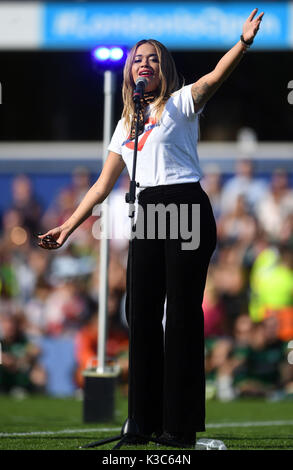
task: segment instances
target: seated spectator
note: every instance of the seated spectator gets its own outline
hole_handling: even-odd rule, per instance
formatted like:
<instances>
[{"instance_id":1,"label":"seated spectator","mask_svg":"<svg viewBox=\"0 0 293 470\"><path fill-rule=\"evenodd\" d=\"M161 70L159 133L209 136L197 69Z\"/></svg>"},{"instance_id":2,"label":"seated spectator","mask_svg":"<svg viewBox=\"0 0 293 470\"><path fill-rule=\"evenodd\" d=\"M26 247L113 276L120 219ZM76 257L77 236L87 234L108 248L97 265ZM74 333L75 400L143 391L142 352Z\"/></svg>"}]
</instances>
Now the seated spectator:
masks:
<instances>
[{"instance_id":1,"label":"seated spectator","mask_svg":"<svg viewBox=\"0 0 293 470\"><path fill-rule=\"evenodd\" d=\"M279 241L282 243L291 243L293 246L293 211L287 215L284 219L282 226L280 228L279 237Z\"/></svg>"},{"instance_id":2,"label":"seated spectator","mask_svg":"<svg viewBox=\"0 0 293 470\"><path fill-rule=\"evenodd\" d=\"M280 245L278 250L270 248L260 253L256 260L251 272L251 298L249 308L251 316L254 321L261 321L266 317L267 313L273 310L277 311L286 308L290 309L293 305L293 250L291 245Z\"/></svg>"},{"instance_id":3,"label":"seated spectator","mask_svg":"<svg viewBox=\"0 0 293 470\"><path fill-rule=\"evenodd\" d=\"M13 258L12 260L13 251L9 250L5 244L4 246L0 246L0 294L1 300L15 298L18 296L19 290L17 282L17 278L15 268L13 264Z\"/></svg>"},{"instance_id":4,"label":"seated spectator","mask_svg":"<svg viewBox=\"0 0 293 470\"><path fill-rule=\"evenodd\" d=\"M20 211L14 208L10 208L5 211L2 218L1 244L5 251L9 251L12 255L14 251L21 249L21 246L28 247L29 235L28 230L24 228L24 219Z\"/></svg>"},{"instance_id":5,"label":"seated spectator","mask_svg":"<svg viewBox=\"0 0 293 470\"><path fill-rule=\"evenodd\" d=\"M245 362L247 354L247 349L249 345L252 327L252 323L248 314L244 312L236 318L233 326L233 330L231 338L226 337L207 342L208 350L207 352L206 367L207 378L209 382L213 379L214 395L221 401L228 401L232 400L237 396L235 387L238 381L242 378L243 370L243 366Z\"/></svg>"},{"instance_id":6,"label":"seated spectator","mask_svg":"<svg viewBox=\"0 0 293 470\"><path fill-rule=\"evenodd\" d=\"M21 302L26 303L33 295L35 288L37 282L40 277L46 277L49 266L49 257L47 253L42 253L35 248L27 248L25 256L17 256L13 263L15 270L17 283L19 291L18 295Z\"/></svg>"},{"instance_id":7,"label":"seated spectator","mask_svg":"<svg viewBox=\"0 0 293 470\"><path fill-rule=\"evenodd\" d=\"M35 289L31 297L25 305L24 309L25 319L25 331L27 336L31 338L36 338L46 334L46 303L50 292L52 288L48 282L43 278L39 278L36 284Z\"/></svg>"},{"instance_id":8,"label":"seated spectator","mask_svg":"<svg viewBox=\"0 0 293 470\"><path fill-rule=\"evenodd\" d=\"M44 229L48 229L51 224L55 224L56 226L60 225L68 218L69 214L71 214L75 207L75 196L68 187L60 192L54 202L47 210L43 215L42 220L42 225Z\"/></svg>"},{"instance_id":9,"label":"seated spectator","mask_svg":"<svg viewBox=\"0 0 293 470\"><path fill-rule=\"evenodd\" d=\"M58 285L55 285L45 300L45 323L44 328L47 335L57 336L62 335L74 336L84 322L91 313L91 308L87 296L82 293L79 287L79 282L82 281L78 278L63 278L65 279L60 279Z\"/></svg>"},{"instance_id":10,"label":"seated spectator","mask_svg":"<svg viewBox=\"0 0 293 470\"><path fill-rule=\"evenodd\" d=\"M231 329L235 319L238 315L244 311L247 311L247 305L246 274L242 265L241 252L239 253L238 243L232 242L227 242L219 245L219 249L217 262L210 268L210 274L212 277L215 288L220 296L221 302L226 313L226 327L227 333L231 334Z\"/></svg>"},{"instance_id":11,"label":"seated spectator","mask_svg":"<svg viewBox=\"0 0 293 470\"><path fill-rule=\"evenodd\" d=\"M72 183L70 187L67 189L70 189L73 195L75 201L74 206L78 205L81 201L86 193L89 189L91 185L90 176L89 170L85 167L78 166L73 170L72 175Z\"/></svg>"},{"instance_id":12,"label":"seated spectator","mask_svg":"<svg viewBox=\"0 0 293 470\"><path fill-rule=\"evenodd\" d=\"M108 295L107 312L108 316L107 321L108 322L106 348L107 359L118 363L121 369L120 381L127 390L128 366L128 328L123 325L120 309L121 300L125 291L126 276L125 269L122 265L117 253L113 251L110 257L108 277ZM86 368L97 367L98 330L99 328L97 311L95 309L88 318L88 319L78 331L75 338L76 346L76 358L78 365L76 376L76 380L79 387L83 387L84 382L82 373ZM93 277L91 281L99 283L99 280ZM98 284L95 289L98 291Z\"/></svg>"},{"instance_id":13,"label":"seated spectator","mask_svg":"<svg viewBox=\"0 0 293 470\"><path fill-rule=\"evenodd\" d=\"M248 313L241 313L236 319L234 323L233 333L234 343L237 348L246 348L249 344L251 331L252 331L253 324L250 317Z\"/></svg>"},{"instance_id":14,"label":"seated spectator","mask_svg":"<svg viewBox=\"0 0 293 470\"><path fill-rule=\"evenodd\" d=\"M37 234L39 230L39 223L42 210L39 200L35 197L33 193L33 189L31 181L26 175L19 175L14 178L12 185L12 203L11 208L17 210L21 215L23 219L23 227L27 230L29 234Z\"/></svg>"},{"instance_id":15,"label":"seated spectator","mask_svg":"<svg viewBox=\"0 0 293 470\"><path fill-rule=\"evenodd\" d=\"M289 341L293 339L293 306L286 306L276 309L277 308L271 309L267 309L265 315L265 319L271 318L275 320L277 325L277 336L280 340L285 341Z\"/></svg>"},{"instance_id":16,"label":"seated spectator","mask_svg":"<svg viewBox=\"0 0 293 470\"><path fill-rule=\"evenodd\" d=\"M259 396L266 397L275 391L279 390L282 386L282 365L286 360L286 344L278 339L275 330L270 323L266 321L253 324L250 336L249 344L246 349L246 353L243 359L242 367L241 378L235 374L235 378L237 385L238 395L243 396Z\"/></svg>"},{"instance_id":17,"label":"seated spectator","mask_svg":"<svg viewBox=\"0 0 293 470\"><path fill-rule=\"evenodd\" d=\"M233 386L234 391L236 391L238 382L246 378L246 370L245 363L249 348L250 344L253 327L253 323L248 313L244 312L238 316L235 320L233 330L233 348L231 352L230 363L229 375L231 378L231 383Z\"/></svg>"},{"instance_id":18,"label":"seated spectator","mask_svg":"<svg viewBox=\"0 0 293 470\"><path fill-rule=\"evenodd\" d=\"M260 178L256 178L253 173L253 161L246 159L237 160L236 162L235 176L232 177L223 185L221 203L221 210L223 214L234 210L237 199L241 195L243 196L248 207L248 210L253 213L258 202L264 197L268 190L266 182Z\"/></svg>"},{"instance_id":19,"label":"seated spectator","mask_svg":"<svg viewBox=\"0 0 293 470\"><path fill-rule=\"evenodd\" d=\"M77 333L75 338L76 348L76 360L78 365L76 373L76 382L81 389L84 385L84 381L82 373L86 369L98 366L97 356L98 344L98 316L95 312L88 321ZM106 342L106 347L107 365L112 362L116 363L120 366L121 372L121 381L124 385L127 383L128 373L128 333L120 324L116 322L111 317L109 318Z\"/></svg>"},{"instance_id":20,"label":"seated spectator","mask_svg":"<svg viewBox=\"0 0 293 470\"><path fill-rule=\"evenodd\" d=\"M212 276L208 275L205 289L204 294L203 302L204 322L205 334L205 338L217 338L224 335L226 331L226 320L225 311L221 301L218 293L213 282Z\"/></svg>"},{"instance_id":21,"label":"seated spectator","mask_svg":"<svg viewBox=\"0 0 293 470\"><path fill-rule=\"evenodd\" d=\"M201 184L204 190L208 194L212 206L215 218L218 219L221 213L222 203L222 181L221 177L220 168L216 165L208 165L203 169L204 175L201 181Z\"/></svg>"},{"instance_id":22,"label":"seated spectator","mask_svg":"<svg viewBox=\"0 0 293 470\"><path fill-rule=\"evenodd\" d=\"M76 206L75 201L78 196L79 192L73 191L71 187L69 187L62 190L55 201L42 216L41 224L44 231L47 231L52 225L57 226L61 225L74 211ZM79 226L72 236L68 244L85 245L93 245L97 246L97 241L94 237L91 229L94 221L94 217L89 217Z\"/></svg>"},{"instance_id":23,"label":"seated spectator","mask_svg":"<svg viewBox=\"0 0 293 470\"><path fill-rule=\"evenodd\" d=\"M257 233L257 220L249 213L245 197L242 195L238 195L234 202L234 208L230 211L225 213L219 218L217 227L219 240L236 240L243 248L249 246L255 240Z\"/></svg>"},{"instance_id":24,"label":"seated spectator","mask_svg":"<svg viewBox=\"0 0 293 470\"><path fill-rule=\"evenodd\" d=\"M69 214L74 210L90 187L90 175L87 169L82 167L76 167L72 174L72 181L70 185L63 188L59 193L50 208L46 212L43 217L43 225L45 228L49 227L51 223L58 225L62 224L67 219Z\"/></svg>"},{"instance_id":25,"label":"seated spectator","mask_svg":"<svg viewBox=\"0 0 293 470\"><path fill-rule=\"evenodd\" d=\"M4 213L3 217L2 234L0 244L0 258L1 262L0 273L0 278L5 277L5 283L6 289L10 289L11 295L18 298L21 303L26 302L31 296L35 286L36 278L46 271L48 262L48 255L40 253L40 250L32 247L29 242L30 236L27 231L22 227L23 221L21 213L14 209L9 209ZM8 270L11 274L8 276Z\"/></svg>"},{"instance_id":26,"label":"seated spectator","mask_svg":"<svg viewBox=\"0 0 293 470\"><path fill-rule=\"evenodd\" d=\"M120 302L125 293L126 287L126 268L121 257L117 251L110 249L109 257L108 274L108 288L109 292L116 292ZM99 281L100 273L99 264L97 263L94 271L89 281L89 291L93 297L98 296L99 292L99 287L100 283Z\"/></svg>"},{"instance_id":27,"label":"seated spectator","mask_svg":"<svg viewBox=\"0 0 293 470\"><path fill-rule=\"evenodd\" d=\"M225 337L211 340L206 343L206 350L205 365L207 388L207 395L209 398L216 397L222 401L228 401L234 398L234 392L232 386L232 379L230 363L230 359L233 343L231 338Z\"/></svg>"},{"instance_id":28,"label":"seated spectator","mask_svg":"<svg viewBox=\"0 0 293 470\"><path fill-rule=\"evenodd\" d=\"M23 331L23 320L22 316L2 313L0 319L0 329L2 349L2 364L0 368L0 391L7 393L13 393L20 390L24 392L43 392L46 381L46 375L43 369L37 361L41 352L35 344L29 342Z\"/></svg>"},{"instance_id":29,"label":"seated spectator","mask_svg":"<svg viewBox=\"0 0 293 470\"><path fill-rule=\"evenodd\" d=\"M288 175L284 169L276 169L273 173L270 187L268 193L260 200L256 206L256 215L260 224L263 228L267 235L269 237L273 240L278 240L282 232L283 227L289 215L293 215L293 190L290 189Z\"/></svg>"}]
</instances>

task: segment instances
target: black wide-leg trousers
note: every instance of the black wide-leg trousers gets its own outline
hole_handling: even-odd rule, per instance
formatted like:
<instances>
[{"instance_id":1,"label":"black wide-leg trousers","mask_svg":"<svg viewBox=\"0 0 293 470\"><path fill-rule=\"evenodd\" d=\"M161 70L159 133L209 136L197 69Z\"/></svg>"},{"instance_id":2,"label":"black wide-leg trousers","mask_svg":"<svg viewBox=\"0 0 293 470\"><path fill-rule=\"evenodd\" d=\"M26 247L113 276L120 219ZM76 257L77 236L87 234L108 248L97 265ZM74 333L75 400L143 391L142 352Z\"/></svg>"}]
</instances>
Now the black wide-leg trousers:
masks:
<instances>
[{"instance_id":1,"label":"black wide-leg trousers","mask_svg":"<svg viewBox=\"0 0 293 470\"><path fill-rule=\"evenodd\" d=\"M145 189L139 194L138 205L137 225L144 224L144 237L139 230L138 238L131 239L132 249L132 286L130 298L129 259L127 274L126 314L129 321L129 305L132 300L131 369L130 393L133 416L142 434L148 434L162 430L173 432L191 433L205 430L205 383L204 360L204 321L202 307L203 296L209 262L216 245L216 225L209 198L198 183L182 183L182 184L158 186ZM147 207L159 205L166 207L178 207L178 238L174 237L174 219L171 223L167 210L167 230L165 238L156 226L155 238L147 238L148 218ZM200 230L199 244L196 249L182 249L182 242L186 244L186 232L180 226L180 211L183 207L188 213L189 232L193 229ZM162 323L165 299L167 298L165 332ZM196 204L199 211L192 211Z\"/></svg>"}]
</instances>

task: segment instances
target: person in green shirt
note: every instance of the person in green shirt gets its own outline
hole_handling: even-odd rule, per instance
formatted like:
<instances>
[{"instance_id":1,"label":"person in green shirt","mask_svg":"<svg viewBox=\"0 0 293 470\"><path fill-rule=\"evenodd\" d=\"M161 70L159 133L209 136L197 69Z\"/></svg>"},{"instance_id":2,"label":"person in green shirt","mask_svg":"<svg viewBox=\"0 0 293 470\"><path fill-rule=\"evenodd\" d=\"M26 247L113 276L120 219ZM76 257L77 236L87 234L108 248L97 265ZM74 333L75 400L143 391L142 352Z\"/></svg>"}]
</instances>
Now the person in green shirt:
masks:
<instances>
[{"instance_id":1,"label":"person in green shirt","mask_svg":"<svg viewBox=\"0 0 293 470\"><path fill-rule=\"evenodd\" d=\"M2 313L1 316L0 327L2 351L2 364L0 367L0 392L5 393L12 393L17 390L21 390L22 392L43 391L46 380L46 374L42 367L38 364L37 360L40 353L39 348L28 340L22 329L22 317L15 314Z\"/></svg>"},{"instance_id":2,"label":"person in green shirt","mask_svg":"<svg viewBox=\"0 0 293 470\"><path fill-rule=\"evenodd\" d=\"M251 293L249 308L251 318L254 322L261 321L265 318L268 311L273 310L279 310L285 307L293 306L293 247L288 244L279 245L278 251L271 247L264 250L258 255L252 268L250 279Z\"/></svg>"}]
</instances>

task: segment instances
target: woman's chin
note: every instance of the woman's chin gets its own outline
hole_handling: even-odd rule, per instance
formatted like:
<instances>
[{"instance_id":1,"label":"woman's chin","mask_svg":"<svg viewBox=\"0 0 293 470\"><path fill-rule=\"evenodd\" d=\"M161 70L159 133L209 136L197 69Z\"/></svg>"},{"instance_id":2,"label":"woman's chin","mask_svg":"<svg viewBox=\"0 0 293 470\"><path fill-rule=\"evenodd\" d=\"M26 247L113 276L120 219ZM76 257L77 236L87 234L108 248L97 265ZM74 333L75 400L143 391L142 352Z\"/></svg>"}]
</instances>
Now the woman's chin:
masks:
<instances>
[{"instance_id":1,"label":"woman's chin","mask_svg":"<svg viewBox=\"0 0 293 470\"><path fill-rule=\"evenodd\" d=\"M150 84L152 83L148 84L145 88L145 92L147 92L147 93L155 91L157 88L157 84Z\"/></svg>"}]
</instances>

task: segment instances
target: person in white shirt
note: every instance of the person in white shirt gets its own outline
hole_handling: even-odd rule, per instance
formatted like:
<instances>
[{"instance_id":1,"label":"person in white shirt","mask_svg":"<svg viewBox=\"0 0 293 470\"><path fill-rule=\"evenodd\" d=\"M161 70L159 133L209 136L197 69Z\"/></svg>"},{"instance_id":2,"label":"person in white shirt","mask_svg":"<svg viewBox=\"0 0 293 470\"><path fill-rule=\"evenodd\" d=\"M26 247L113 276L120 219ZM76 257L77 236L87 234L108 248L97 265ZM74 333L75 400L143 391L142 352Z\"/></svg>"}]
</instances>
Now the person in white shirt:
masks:
<instances>
[{"instance_id":1,"label":"person in white shirt","mask_svg":"<svg viewBox=\"0 0 293 470\"><path fill-rule=\"evenodd\" d=\"M259 224L271 240L276 240L280 239L286 223L293 214L293 189L290 188L290 184L288 174L284 168L276 168L273 172L268 193L259 201L256 207L256 214Z\"/></svg>"},{"instance_id":2,"label":"person in white shirt","mask_svg":"<svg viewBox=\"0 0 293 470\"><path fill-rule=\"evenodd\" d=\"M222 58L213 70L194 83L180 88L178 77L173 59L165 46L153 39L139 41L131 50L124 68L123 95L124 107L122 117L118 123L109 147L109 155L100 176L69 219L60 227L55 228L40 236L40 246L47 249L55 249L62 245L77 226L91 214L92 208L106 198L126 165L132 176L132 165L135 123L139 120L139 134L136 179L139 184L138 193L138 211L135 227L135 235L131 239L134 264L132 280L132 299L126 300L126 313L131 300L133 325L132 348L133 353L132 368L133 379L130 390L133 416L141 435L151 436L154 432L169 445L183 447L194 446L197 433L205 430L204 328L202 305L203 295L209 262L216 245L216 225L210 202L199 182L202 176L197 153L198 117L205 104L236 67L257 33L263 14L256 17L256 8L244 23L241 38ZM142 111L136 116L133 98L136 80L143 75L147 82L142 102ZM161 212L158 217L150 221L148 210L160 207ZM160 215L165 214L167 223L162 235ZM162 326L165 298L167 298L165 332ZM139 444L145 441L138 438L130 442ZM177 217L174 224L174 213Z\"/></svg>"},{"instance_id":3,"label":"person in white shirt","mask_svg":"<svg viewBox=\"0 0 293 470\"><path fill-rule=\"evenodd\" d=\"M263 179L255 176L253 172L253 162L248 159L241 159L236 162L236 171L234 176L233 176L223 185L221 199L221 212L225 215L234 211L238 200L239 196L243 196L250 212L255 214L256 208L258 204L268 193L268 185Z\"/></svg>"}]
</instances>

